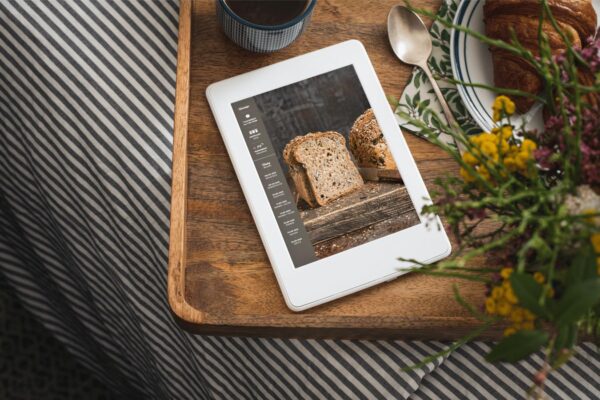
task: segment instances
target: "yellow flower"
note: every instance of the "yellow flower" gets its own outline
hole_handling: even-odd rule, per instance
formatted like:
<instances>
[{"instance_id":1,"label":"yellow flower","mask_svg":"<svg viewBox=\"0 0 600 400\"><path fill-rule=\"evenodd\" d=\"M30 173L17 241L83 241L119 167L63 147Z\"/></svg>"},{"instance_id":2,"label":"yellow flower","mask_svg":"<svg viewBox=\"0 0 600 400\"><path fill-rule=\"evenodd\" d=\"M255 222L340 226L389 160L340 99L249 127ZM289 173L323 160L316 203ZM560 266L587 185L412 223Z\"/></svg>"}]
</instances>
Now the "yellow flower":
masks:
<instances>
[{"instance_id":1,"label":"yellow flower","mask_svg":"<svg viewBox=\"0 0 600 400\"><path fill-rule=\"evenodd\" d=\"M522 322L524 320L523 309L519 307L515 307L511 312L509 317L511 321L517 324Z\"/></svg>"},{"instance_id":2,"label":"yellow flower","mask_svg":"<svg viewBox=\"0 0 600 400\"><path fill-rule=\"evenodd\" d=\"M506 156L504 159L504 164L507 169L512 172L514 172L517 170L516 161L514 157L512 156Z\"/></svg>"},{"instance_id":3,"label":"yellow flower","mask_svg":"<svg viewBox=\"0 0 600 400\"><path fill-rule=\"evenodd\" d=\"M496 183L487 167L496 172L504 178L508 175L507 171L512 173L518 172L527 177L536 171L531 170L530 165L533 155L533 151L537 149L537 145L532 139L525 139L519 144L511 144L514 128L510 125L504 125L502 126L493 128L491 132L483 132L469 139L472 145L468 152L465 152L462 157L464 162L474 168L476 172L483 179L492 183ZM496 99L495 106L497 110L504 110L505 107L510 111L514 112L514 104L505 96L500 96ZM473 174L473 176L465 170L461 170L461 175L467 183L475 181L477 175ZM483 164L478 159L477 156L485 156L488 162ZM504 164L505 169L497 170L496 164L500 162ZM492 164L493 168L488 165Z\"/></svg>"},{"instance_id":4,"label":"yellow flower","mask_svg":"<svg viewBox=\"0 0 600 400\"><path fill-rule=\"evenodd\" d=\"M509 336L517 332L515 328L511 326L512 327L507 327L504 331L504 337Z\"/></svg>"},{"instance_id":5,"label":"yellow flower","mask_svg":"<svg viewBox=\"0 0 600 400\"><path fill-rule=\"evenodd\" d=\"M524 139L520 146L522 151L524 151L530 153L537 149L537 144L533 141L529 139Z\"/></svg>"},{"instance_id":6,"label":"yellow flower","mask_svg":"<svg viewBox=\"0 0 600 400\"><path fill-rule=\"evenodd\" d=\"M479 162L475 156L471 153L467 151L462 156L464 162L472 166L476 166Z\"/></svg>"},{"instance_id":7,"label":"yellow flower","mask_svg":"<svg viewBox=\"0 0 600 400\"><path fill-rule=\"evenodd\" d=\"M510 139L513 135L513 127L510 125L505 125L501 127L500 131L502 139L506 140Z\"/></svg>"},{"instance_id":8,"label":"yellow flower","mask_svg":"<svg viewBox=\"0 0 600 400\"><path fill-rule=\"evenodd\" d=\"M533 321L535 319L535 315L530 311L526 309L523 309L523 315L525 320L529 320Z\"/></svg>"},{"instance_id":9,"label":"yellow flower","mask_svg":"<svg viewBox=\"0 0 600 400\"><path fill-rule=\"evenodd\" d=\"M515 163L518 169L522 171L526 170L528 166L528 162L530 158L530 154L526 152L522 151L521 151L516 155L515 159Z\"/></svg>"},{"instance_id":10,"label":"yellow flower","mask_svg":"<svg viewBox=\"0 0 600 400\"><path fill-rule=\"evenodd\" d=\"M498 301L497 304L496 309L497 307L497 313L502 316L508 316L510 313L512 308L511 304L506 301Z\"/></svg>"},{"instance_id":11,"label":"yellow flower","mask_svg":"<svg viewBox=\"0 0 600 400\"><path fill-rule=\"evenodd\" d=\"M597 254L600 253L600 233L595 233L591 235L590 240L594 249L594 250ZM600 257L596 257L597 269L597 274L600 275Z\"/></svg>"},{"instance_id":12,"label":"yellow flower","mask_svg":"<svg viewBox=\"0 0 600 400\"><path fill-rule=\"evenodd\" d=\"M493 288L491 293L491 297L496 300L502 299L504 295L504 291L502 287L498 286L497 286Z\"/></svg>"},{"instance_id":13,"label":"yellow flower","mask_svg":"<svg viewBox=\"0 0 600 400\"><path fill-rule=\"evenodd\" d=\"M478 146L481 142L480 136L485 132L480 133L482 134L475 135L469 138L470 141L473 146Z\"/></svg>"},{"instance_id":14,"label":"yellow flower","mask_svg":"<svg viewBox=\"0 0 600 400\"><path fill-rule=\"evenodd\" d=\"M534 324L532 320L528 321L526 321L522 322L520 326L522 330L533 330L534 328Z\"/></svg>"},{"instance_id":15,"label":"yellow flower","mask_svg":"<svg viewBox=\"0 0 600 400\"><path fill-rule=\"evenodd\" d=\"M495 135L491 133L485 132L478 135L479 139L479 144L483 145L483 143L488 142L495 143L497 139L496 135Z\"/></svg>"},{"instance_id":16,"label":"yellow flower","mask_svg":"<svg viewBox=\"0 0 600 400\"><path fill-rule=\"evenodd\" d=\"M467 183L475 181L475 179L466 169L462 168L460 170L460 175L463 179Z\"/></svg>"},{"instance_id":17,"label":"yellow flower","mask_svg":"<svg viewBox=\"0 0 600 400\"><path fill-rule=\"evenodd\" d=\"M485 181L490 181L491 177L490 173L486 167L482 166L480 166L477 170L477 171Z\"/></svg>"},{"instance_id":18,"label":"yellow flower","mask_svg":"<svg viewBox=\"0 0 600 400\"><path fill-rule=\"evenodd\" d=\"M495 155L499 154L498 153L498 148L497 144L493 141L485 141L481 144L480 148L482 153L491 158Z\"/></svg>"},{"instance_id":19,"label":"yellow flower","mask_svg":"<svg viewBox=\"0 0 600 400\"><path fill-rule=\"evenodd\" d=\"M505 330L505 335L510 335L520 330L531 330L535 328L536 315L523 307L519 306L518 299L515 294L510 281L510 276L514 273L514 269L510 267L505 267L500 270L500 275L503 279L501 284L492 288L490 294L485 300L485 309L488 314L493 315L500 315L513 324ZM545 280L544 276L539 272L534 275L537 281ZM553 289L549 287L547 295L554 295Z\"/></svg>"},{"instance_id":20,"label":"yellow flower","mask_svg":"<svg viewBox=\"0 0 600 400\"><path fill-rule=\"evenodd\" d=\"M515 103L506 96L501 95L496 98L492 107L493 111L493 118L496 123L502 119L503 114L508 115L512 115L516 110Z\"/></svg>"},{"instance_id":21,"label":"yellow flower","mask_svg":"<svg viewBox=\"0 0 600 400\"><path fill-rule=\"evenodd\" d=\"M518 303L518 300L512 288L512 287L509 286L508 289L505 290L505 298L509 303L514 304Z\"/></svg>"},{"instance_id":22,"label":"yellow flower","mask_svg":"<svg viewBox=\"0 0 600 400\"><path fill-rule=\"evenodd\" d=\"M553 298L555 294L555 291L553 287L549 287L548 289L547 287L546 296L549 298Z\"/></svg>"},{"instance_id":23,"label":"yellow flower","mask_svg":"<svg viewBox=\"0 0 600 400\"><path fill-rule=\"evenodd\" d=\"M495 300L489 297L485 299L485 308L487 313L491 315L494 315L496 311L496 304Z\"/></svg>"},{"instance_id":24,"label":"yellow flower","mask_svg":"<svg viewBox=\"0 0 600 400\"><path fill-rule=\"evenodd\" d=\"M594 249L596 253L600 253L600 233L596 233L591 235L590 240Z\"/></svg>"},{"instance_id":25,"label":"yellow flower","mask_svg":"<svg viewBox=\"0 0 600 400\"><path fill-rule=\"evenodd\" d=\"M539 272L535 272L533 276L534 279L537 283L542 284L545 282L545 278L543 274L542 273L538 271Z\"/></svg>"},{"instance_id":26,"label":"yellow flower","mask_svg":"<svg viewBox=\"0 0 600 400\"><path fill-rule=\"evenodd\" d=\"M501 277L504 279L509 279L509 278L513 272L513 268L509 267L505 267L507 268L503 268L500 272Z\"/></svg>"},{"instance_id":27,"label":"yellow flower","mask_svg":"<svg viewBox=\"0 0 600 400\"><path fill-rule=\"evenodd\" d=\"M508 141L513 135L513 127L510 125L503 125L505 126L494 128L492 129L492 133L496 135L496 139L495 142L502 153L507 153L510 147Z\"/></svg>"}]
</instances>

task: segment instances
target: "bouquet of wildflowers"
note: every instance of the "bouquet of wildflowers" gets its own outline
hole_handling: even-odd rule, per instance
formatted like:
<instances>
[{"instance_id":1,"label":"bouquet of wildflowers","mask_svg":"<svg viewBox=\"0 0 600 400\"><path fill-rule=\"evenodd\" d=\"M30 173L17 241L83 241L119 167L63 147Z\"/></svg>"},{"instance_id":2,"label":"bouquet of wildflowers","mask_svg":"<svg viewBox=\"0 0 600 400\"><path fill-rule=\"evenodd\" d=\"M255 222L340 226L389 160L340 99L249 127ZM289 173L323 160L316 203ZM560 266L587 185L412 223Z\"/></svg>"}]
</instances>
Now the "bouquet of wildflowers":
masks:
<instances>
[{"instance_id":1,"label":"bouquet of wildflowers","mask_svg":"<svg viewBox=\"0 0 600 400\"><path fill-rule=\"evenodd\" d=\"M436 115L431 115L446 132L454 137L458 147L449 146L436 138L438 134L422 122L406 114L401 115L452 156L460 166L460 176L449 176L436 180L437 190L432 192L434 205L425 207L421 212L438 214L445 219L459 242L459 247L453 256L432 266L424 266L424 273L455 276L484 282L487 289L485 304L473 305L466 302L455 287L456 299L481 321L481 328L450 347L447 352L494 326L502 326L504 337L486 357L490 362L516 362L537 351L544 350L545 366L533 376L532 394L543 395L544 382L548 374L568 361L579 339L599 341L600 335L600 191L600 39L589 38L583 50L569 46L564 53L553 55L544 32L539 33L539 57L522 47L515 36L511 44L495 40L440 19L445 24L473 35L491 46L498 46L528 60L545 82L545 92L540 95L489 87L499 94L493 106L495 127L489 132L469 137L457 126L448 126ZM532 96L544 104L545 131L531 131L516 117L513 96ZM542 0L543 18L553 19L546 1ZM433 14L418 10L434 18Z\"/></svg>"}]
</instances>

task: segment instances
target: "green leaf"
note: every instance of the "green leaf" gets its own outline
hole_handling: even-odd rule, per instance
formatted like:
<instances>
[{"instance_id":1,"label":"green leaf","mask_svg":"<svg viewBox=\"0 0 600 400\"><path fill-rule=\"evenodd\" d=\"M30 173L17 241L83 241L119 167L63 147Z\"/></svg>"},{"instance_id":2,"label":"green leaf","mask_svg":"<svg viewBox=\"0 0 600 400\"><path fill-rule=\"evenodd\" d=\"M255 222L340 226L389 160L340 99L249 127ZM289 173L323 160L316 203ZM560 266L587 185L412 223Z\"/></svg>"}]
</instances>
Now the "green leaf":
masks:
<instances>
[{"instance_id":1,"label":"green leaf","mask_svg":"<svg viewBox=\"0 0 600 400\"><path fill-rule=\"evenodd\" d=\"M568 288L560 300L556 312L556 325L560 326L572 323L577 321L596 304L600 301L600 279L596 279L590 280L573 285Z\"/></svg>"},{"instance_id":2,"label":"green leaf","mask_svg":"<svg viewBox=\"0 0 600 400\"><path fill-rule=\"evenodd\" d=\"M411 106L413 110L416 109L417 105L417 100L416 98L419 92L417 92L412 98L408 97L409 101L409 105Z\"/></svg>"},{"instance_id":3,"label":"green leaf","mask_svg":"<svg viewBox=\"0 0 600 400\"><path fill-rule=\"evenodd\" d=\"M445 3L442 3L442 6L440 7L438 15L441 17L445 17L448 11L448 8ZM434 25L437 25L437 23L434 23Z\"/></svg>"},{"instance_id":4,"label":"green leaf","mask_svg":"<svg viewBox=\"0 0 600 400\"><path fill-rule=\"evenodd\" d=\"M412 105L411 102L412 102L411 98L407 92L404 96L404 98L403 102L400 102L405 104L409 111L412 109Z\"/></svg>"},{"instance_id":5,"label":"green leaf","mask_svg":"<svg viewBox=\"0 0 600 400\"><path fill-rule=\"evenodd\" d=\"M593 248L591 244L586 246L577 254L568 270L567 277L567 287L577 283L594 278L597 274L596 256Z\"/></svg>"},{"instance_id":6,"label":"green leaf","mask_svg":"<svg viewBox=\"0 0 600 400\"><path fill-rule=\"evenodd\" d=\"M418 92L414 95L413 99L413 103L414 107L417 107L419 102L421 101L420 92Z\"/></svg>"},{"instance_id":7,"label":"green leaf","mask_svg":"<svg viewBox=\"0 0 600 400\"><path fill-rule=\"evenodd\" d=\"M486 360L490 362L508 362L513 363L518 361L537 351L548 342L548 334L542 331L534 330L532 331L520 331L510 336L506 337L495 346L486 357Z\"/></svg>"},{"instance_id":8,"label":"green leaf","mask_svg":"<svg viewBox=\"0 0 600 400\"><path fill-rule=\"evenodd\" d=\"M560 327L558 331L554 346L555 350L558 351L564 348L571 349L574 345L576 340L577 334L577 325L573 324L569 324Z\"/></svg>"},{"instance_id":9,"label":"green leaf","mask_svg":"<svg viewBox=\"0 0 600 400\"><path fill-rule=\"evenodd\" d=\"M433 72L437 72L439 71L439 67L436 59L434 58L430 58L429 63L429 65Z\"/></svg>"},{"instance_id":10,"label":"green leaf","mask_svg":"<svg viewBox=\"0 0 600 400\"><path fill-rule=\"evenodd\" d=\"M389 104L393 107L395 108L398 107L399 103L399 101L395 96L391 95L387 95L387 99Z\"/></svg>"},{"instance_id":11,"label":"green leaf","mask_svg":"<svg viewBox=\"0 0 600 400\"><path fill-rule=\"evenodd\" d=\"M430 100L428 99L420 102L417 109L421 113L429 106L430 102Z\"/></svg>"},{"instance_id":12,"label":"green leaf","mask_svg":"<svg viewBox=\"0 0 600 400\"><path fill-rule=\"evenodd\" d=\"M448 31L447 30L443 30L441 33L441 37L442 39L446 44L450 42L450 35Z\"/></svg>"},{"instance_id":13,"label":"green leaf","mask_svg":"<svg viewBox=\"0 0 600 400\"><path fill-rule=\"evenodd\" d=\"M549 317L550 315L546 309L539 304L539 301L542 295L543 287L533 279L532 275L521 273L513 273L510 278L511 285L519 302L519 305L529 310L538 316Z\"/></svg>"}]
</instances>

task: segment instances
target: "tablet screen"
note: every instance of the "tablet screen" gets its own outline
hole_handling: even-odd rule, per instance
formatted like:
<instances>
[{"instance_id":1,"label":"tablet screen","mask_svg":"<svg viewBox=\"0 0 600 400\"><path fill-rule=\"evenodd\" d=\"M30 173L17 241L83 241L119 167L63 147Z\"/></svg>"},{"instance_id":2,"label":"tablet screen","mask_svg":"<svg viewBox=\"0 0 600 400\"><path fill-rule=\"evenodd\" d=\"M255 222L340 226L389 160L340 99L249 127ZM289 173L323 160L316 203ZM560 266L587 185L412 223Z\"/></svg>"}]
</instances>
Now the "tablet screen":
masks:
<instances>
[{"instance_id":1,"label":"tablet screen","mask_svg":"<svg viewBox=\"0 0 600 400\"><path fill-rule=\"evenodd\" d=\"M400 175L353 66L344 67L233 103L232 107L282 235L296 268L421 223Z\"/></svg>"}]
</instances>

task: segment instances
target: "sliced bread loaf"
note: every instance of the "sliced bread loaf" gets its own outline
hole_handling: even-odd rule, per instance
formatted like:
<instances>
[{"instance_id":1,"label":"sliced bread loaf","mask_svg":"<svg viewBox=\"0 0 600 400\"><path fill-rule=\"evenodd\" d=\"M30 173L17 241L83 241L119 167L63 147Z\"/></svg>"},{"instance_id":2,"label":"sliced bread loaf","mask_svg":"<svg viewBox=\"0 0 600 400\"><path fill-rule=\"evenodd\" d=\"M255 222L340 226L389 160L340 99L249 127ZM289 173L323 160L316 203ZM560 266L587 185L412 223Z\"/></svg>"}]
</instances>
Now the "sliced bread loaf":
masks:
<instances>
[{"instance_id":1,"label":"sliced bread loaf","mask_svg":"<svg viewBox=\"0 0 600 400\"><path fill-rule=\"evenodd\" d=\"M355 159L360 167L367 168L396 169L397 167L386 142L383 134L379 126L372 109L369 109L357 118L352 127L349 136L349 141L350 149Z\"/></svg>"},{"instance_id":2,"label":"sliced bread loaf","mask_svg":"<svg viewBox=\"0 0 600 400\"><path fill-rule=\"evenodd\" d=\"M288 154L288 159L296 166L301 165L304 171L315 202L321 206L361 187L364 183L362 177L351 159L343 136L338 132L319 132L306 135L302 138L292 142Z\"/></svg>"}]
</instances>

